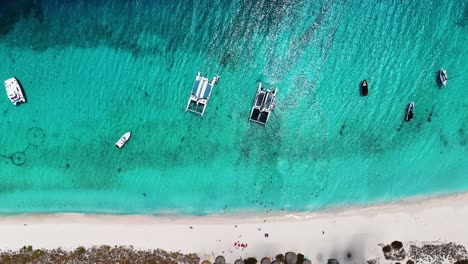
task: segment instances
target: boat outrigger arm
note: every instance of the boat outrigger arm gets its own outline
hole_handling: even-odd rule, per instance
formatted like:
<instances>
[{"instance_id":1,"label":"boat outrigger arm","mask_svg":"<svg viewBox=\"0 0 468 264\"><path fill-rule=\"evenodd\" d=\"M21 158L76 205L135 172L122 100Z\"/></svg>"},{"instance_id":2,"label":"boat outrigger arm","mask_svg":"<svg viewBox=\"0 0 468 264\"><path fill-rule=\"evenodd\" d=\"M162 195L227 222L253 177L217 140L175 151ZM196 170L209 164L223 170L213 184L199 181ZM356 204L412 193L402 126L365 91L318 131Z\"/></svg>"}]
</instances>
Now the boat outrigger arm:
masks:
<instances>
[{"instance_id":1,"label":"boat outrigger arm","mask_svg":"<svg viewBox=\"0 0 468 264\"><path fill-rule=\"evenodd\" d=\"M186 111L188 111L199 114L202 118L205 111L208 102L215 84L219 80L220 76L215 76L211 82L205 77L202 77L200 72L198 72L197 76L196 76L190 97L187 104Z\"/></svg>"}]
</instances>

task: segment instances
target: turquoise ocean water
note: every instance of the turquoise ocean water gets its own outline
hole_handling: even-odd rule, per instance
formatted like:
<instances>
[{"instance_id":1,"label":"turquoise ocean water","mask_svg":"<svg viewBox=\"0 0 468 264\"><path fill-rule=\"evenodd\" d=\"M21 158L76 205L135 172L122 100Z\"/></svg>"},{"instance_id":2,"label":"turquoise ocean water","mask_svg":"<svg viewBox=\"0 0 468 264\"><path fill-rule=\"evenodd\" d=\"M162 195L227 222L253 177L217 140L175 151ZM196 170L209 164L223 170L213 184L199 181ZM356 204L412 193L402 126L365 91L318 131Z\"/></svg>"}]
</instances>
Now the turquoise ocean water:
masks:
<instances>
[{"instance_id":1,"label":"turquoise ocean water","mask_svg":"<svg viewBox=\"0 0 468 264\"><path fill-rule=\"evenodd\" d=\"M443 1L330 1L225 1L221 0L153 1L79 1L38 0L34 1L0 1L0 76L2 80L16 75L24 87L28 102L16 107L0 91L0 213L50 212L192 214L227 213L243 210L267 212L282 210L316 210L330 206L342 206L390 201L407 197L468 191L468 2L463 0ZM247 121L258 82L278 88L277 107L266 128ZM221 76L203 118L184 111L197 71L211 79L216 73ZM436 82L436 71L442 67L448 69L448 87L440 89ZM121 150L115 149L114 142L128 129L134 133L129 143ZM415 101L415 119L412 123L402 122L408 101ZM359 96L359 83L366 78L370 84L369 97Z\"/></svg>"}]
</instances>

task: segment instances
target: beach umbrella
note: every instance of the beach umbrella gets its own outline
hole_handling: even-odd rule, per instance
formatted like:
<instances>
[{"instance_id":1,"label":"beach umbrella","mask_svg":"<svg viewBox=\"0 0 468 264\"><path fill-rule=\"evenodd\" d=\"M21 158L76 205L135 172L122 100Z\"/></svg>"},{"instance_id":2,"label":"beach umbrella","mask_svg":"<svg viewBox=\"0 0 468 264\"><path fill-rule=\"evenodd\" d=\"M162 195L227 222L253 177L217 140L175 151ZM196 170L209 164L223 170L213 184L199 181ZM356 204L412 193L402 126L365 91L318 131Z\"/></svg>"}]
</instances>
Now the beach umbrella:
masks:
<instances>
[{"instance_id":1,"label":"beach umbrella","mask_svg":"<svg viewBox=\"0 0 468 264\"><path fill-rule=\"evenodd\" d=\"M285 255L286 264L296 264L297 262L297 255L293 252L287 252Z\"/></svg>"},{"instance_id":2,"label":"beach umbrella","mask_svg":"<svg viewBox=\"0 0 468 264\"><path fill-rule=\"evenodd\" d=\"M225 258L223 256L219 255L220 256L217 256L215 260L215 264L225 264L226 262Z\"/></svg>"},{"instance_id":3,"label":"beach umbrella","mask_svg":"<svg viewBox=\"0 0 468 264\"><path fill-rule=\"evenodd\" d=\"M244 264L244 263L242 259L237 259L234 264Z\"/></svg>"},{"instance_id":4,"label":"beach umbrella","mask_svg":"<svg viewBox=\"0 0 468 264\"><path fill-rule=\"evenodd\" d=\"M311 260L306 259L306 260L303 261L302 264L312 264Z\"/></svg>"},{"instance_id":5,"label":"beach umbrella","mask_svg":"<svg viewBox=\"0 0 468 264\"><path fill-rule=\"evenodd\" d=\"M271 264L272 263L270 259L267 257L265 257L261 260L261 264Z\"/></svg>"}]
</instances>

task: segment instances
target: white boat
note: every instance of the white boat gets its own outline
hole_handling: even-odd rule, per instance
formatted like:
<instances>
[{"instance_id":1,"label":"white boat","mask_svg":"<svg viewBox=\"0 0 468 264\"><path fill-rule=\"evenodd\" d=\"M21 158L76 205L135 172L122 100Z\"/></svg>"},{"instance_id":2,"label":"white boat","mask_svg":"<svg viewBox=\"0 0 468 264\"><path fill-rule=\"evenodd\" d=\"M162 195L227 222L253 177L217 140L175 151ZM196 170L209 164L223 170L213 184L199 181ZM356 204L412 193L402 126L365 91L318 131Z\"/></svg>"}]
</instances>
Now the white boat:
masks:
<instances>
[{"instance_id":1,"label":"white boat","mask_svg":"<svg viewBox=\"0 0 468 264\"><path fill-rule=\"evenodd\" d=\"M116 145L116 147L120 149L121 148L127 143L131 136L131 132L126 132L125 134L121 136L121 138L117 141L115 145Z\"/></svg>"},{"instance_id":2,"label":"white boat","mask_svg":"<svg viewBox=\"0 0 468 264\"><path fill-rule=\"evenodd\" d=\"M7 94L11 102L15 105L26 102L26 101L22 88L19 83L15 77L5 80L5 85Z\"/></svg>"},{"instance_id":3,"label":"white boat","mask_svg":"<svg viewBox=\"0 0 468 264\"><path fill-rule=\"evenodd\" d=\"M448 78L446 70L442 68L441 70L440 68L439 75L439 79L440 83L444 86L446 86Z\"/></svg>"}]
</instances>

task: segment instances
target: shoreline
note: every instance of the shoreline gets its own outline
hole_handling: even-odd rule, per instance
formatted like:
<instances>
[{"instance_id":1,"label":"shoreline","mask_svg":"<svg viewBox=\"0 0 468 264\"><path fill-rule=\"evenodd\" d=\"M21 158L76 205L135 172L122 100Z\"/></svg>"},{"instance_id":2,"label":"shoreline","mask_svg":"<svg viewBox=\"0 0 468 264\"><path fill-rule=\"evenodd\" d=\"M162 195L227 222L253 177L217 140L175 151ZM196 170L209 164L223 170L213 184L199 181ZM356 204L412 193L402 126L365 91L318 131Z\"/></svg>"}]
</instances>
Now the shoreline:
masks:
<instances>
[{"instance_id":1,"label":"shoreline","mask_svg":"<svg viewBox=\"0 0 468 264\"><path fill-rule=\"evenodd\" d=\"M26 245L31 245L35 248L58 248L72 249L79 246L90 247L96 245L117 245L132 246L138 249L151 249L160 248L164 250L198 254L203 259L223 254L230 263L240 257L246 258L252 256L259 258L289 251L301 253L316 263L318 257L342 259L346 251L353 251L353 255L368 260L382 255L380 244L388 244L394 240L407 241L446 241L468 246L468 238L461 232L466 226L465 221L468 217L468 192L449 195L442 195L430 198L417 197L379 205L334 209L315 212L292 212L264 214L241 214L198 216L107 215L98 215L67 213L63 214L4 215L0 217L0 248L5 249L18 249ZM247 243L247 247L242 249L234 246L234 242Z\"/></svg>"},{"instance_id":2,"label":"shoreline","mask_svg":"<svg viewBox=\"0 0 468 264\"><path fill-rule=\"evenodd\" d=\"M9 217L28 216L43 216L66 215L96 216L97 217L104 216L121 217L140 216L152 218L202 218L206 217L227 218L239 218L264 217L280 217L291 214L305 216L327 213L343 213L350 210L367 209L375 207L382 207L389 206L394 204L401 205L438 200L459 196L468 195L468 190L464 191L460 191L437 194L429 194L410 196L388 201L374 201L367 204L354 203L348 204L333 204L314 210L298 210L276 209L272 209L267 213L262 209L257 211L254 209L231 209L226 213L187 214L166 210L150 213L133 213L91 212L30 212L22 213L0 212L0 219Z\"/></svg>"},{"instance_id":3,"label":"shoreline","mask_svg":"<svg viewBox=\"0 0 468 264\"><path fill-rule=\"evenodd\" d=\"M255 211L255 209L248 209L230 210L230 212L221 214L215 213L198 215L188 214L169 213L168 211L155 213L131 213L127 214L123 213L113 213L99 212L95 213L79 212L62 212L12 213L0 213L0 225L6 218L51 218L69 216L93 219L107 218L135 218L151 220L152 219L158 219L158 221L183 221L187 219L204 222L203 219L208 218L229 222L233 220L243 221L247 220L268 218L272 219L288 217L294 217L299 219L303 218L305 219L319 215L334 214L339 214L346 215L346 213L354 213L360 210L384 209L388 207L412 205L416 203L441 202L458 197L462 197L462 199L468 199L468 191L450 193L412 196L392 201L374 202L367 204L349 204L351 205L340 204L332 205L316 210L300 211L282 210L273 210L267 213L263 210L259 211Z\"/></svg>"}]
</instances>

